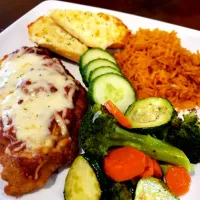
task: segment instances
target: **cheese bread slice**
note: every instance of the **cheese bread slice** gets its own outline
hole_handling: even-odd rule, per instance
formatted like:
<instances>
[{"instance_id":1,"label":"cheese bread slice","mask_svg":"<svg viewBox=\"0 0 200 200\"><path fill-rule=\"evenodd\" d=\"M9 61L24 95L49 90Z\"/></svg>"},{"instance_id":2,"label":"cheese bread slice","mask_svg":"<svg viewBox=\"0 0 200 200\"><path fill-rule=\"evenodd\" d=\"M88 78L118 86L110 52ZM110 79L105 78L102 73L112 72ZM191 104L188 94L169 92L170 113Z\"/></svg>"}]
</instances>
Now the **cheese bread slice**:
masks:
<instances>
[{"instance_id":1,"label":"cheese bread slice","mask_svg":"<svg viewBox=\"0 0 200 200\"><path fill-rule=\"evenodd\" d=\"M124 39L130 32L127 27L123 24L121 20L113 16L108 14L100 13L87 12L75 10L65 10L57 9L50 12L50 17L60 26L83 43L90 47L98 47L104 49L108 47L115 48L119 48L124 46Z\"/></svg>"},{"instance_id":2,"label":"cheese bread slice","mask_svg":"<svg viewBox=\"0 0 200 200\"><path fill-rule=\"evenodd\" d=\"M38 45L42 47L45 47L58 54L64 57L73 61L78 62L81 55L88 49L87 46L82 43L60 27L54 23L54 22L50 17L46 16L42 16L28 26L28 31L30 39Z\"/></svg>"}]
</instances>

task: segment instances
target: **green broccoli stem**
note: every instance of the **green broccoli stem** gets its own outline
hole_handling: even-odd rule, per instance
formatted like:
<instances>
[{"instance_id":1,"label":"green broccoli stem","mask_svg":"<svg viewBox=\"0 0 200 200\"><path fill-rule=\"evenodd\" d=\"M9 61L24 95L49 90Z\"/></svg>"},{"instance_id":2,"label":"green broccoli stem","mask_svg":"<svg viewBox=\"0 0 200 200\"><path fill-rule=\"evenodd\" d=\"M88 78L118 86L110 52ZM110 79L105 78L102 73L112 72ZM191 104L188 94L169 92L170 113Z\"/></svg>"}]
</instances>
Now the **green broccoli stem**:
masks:
<instances>
[{"instance_id":1,"label":"green broccoli stem","mask_svg":"<svg viewBox=\"0 0 200 200\"><path fill-rule=\"evenodd\" d=\"M184 152L177 148L165 142L158 139L154 138L149 135L144 135L133 133L131 133L116 126L115 131L115 133L111 135L110 142L116 145L116 144L122 144L118 146L130 146L138 149L145 153L151 157L157 160L163 161L172 164L182 166L189 172L193 172L193 168ZM119 139L119 143L118 142Z\"/></svg>"}]
</instances>

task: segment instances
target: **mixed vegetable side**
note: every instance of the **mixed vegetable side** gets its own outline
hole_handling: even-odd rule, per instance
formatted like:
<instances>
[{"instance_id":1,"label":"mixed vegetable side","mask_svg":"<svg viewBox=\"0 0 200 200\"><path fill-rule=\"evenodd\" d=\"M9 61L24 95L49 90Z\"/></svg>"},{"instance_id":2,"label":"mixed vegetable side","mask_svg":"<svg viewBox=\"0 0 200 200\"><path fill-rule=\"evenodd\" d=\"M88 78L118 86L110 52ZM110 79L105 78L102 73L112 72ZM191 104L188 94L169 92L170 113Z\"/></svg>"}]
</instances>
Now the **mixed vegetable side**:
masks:
<instances>
[{"instance_id":1,"label":"mixed vegetable side","mask_svg":"<svg viewBox=\"0 0 200 200\"><path fill-rule=\"evenodd\" d=\"M76 158L70 169L66 180L64 192L65 199L77 200L81 199L102 200L122 200L159 199L168 200L179 199L178 197L188 192L190 187L191 179L190 175L193 171L193 163L200 163L200 125L197 114L194 111L184 116L184 120L178 117L177 113L171 104L167 99L156 97L152 97L136 101L136 96L134 90L130 84L121 73L114 58L107 52L100 49L90 49L80 57L80 72L86 85L88 86L88 94L91 104L83 120L79 134L79 139L81 146L85 153Z\"/></svg>"}]
</instances>

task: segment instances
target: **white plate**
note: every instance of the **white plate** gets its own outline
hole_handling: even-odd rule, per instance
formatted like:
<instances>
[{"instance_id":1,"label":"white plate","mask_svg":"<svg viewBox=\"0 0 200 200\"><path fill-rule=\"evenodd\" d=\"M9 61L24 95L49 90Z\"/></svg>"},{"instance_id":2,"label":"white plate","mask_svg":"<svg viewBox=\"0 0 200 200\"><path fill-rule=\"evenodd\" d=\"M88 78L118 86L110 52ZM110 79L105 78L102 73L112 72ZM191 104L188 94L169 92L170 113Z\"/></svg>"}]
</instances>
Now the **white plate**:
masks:
<instances>
[{"instance_id":1,"label":"white plate","mask_svg":"<svg viewBox=\"0 0 200 200\"><path fill-rule=\"evenodd\" d=\"M122 20L131 30L135 31L139 28L151 28L149 29L157 28L169 31L173 30L177 31L178 35L182 40L182 44L187 48L193 51L200 49L200 32L198 31L182 27L165 23L158 21L132 15L113 11L92 7L63 2L55 1L45 1L36 7L18 20L10 26L4 31L0 35L0 58L9 53L23 46L34 46L34 44L29 40L27 30L27 25L36 19L36 18L49 12L49 10L57 8L66 9L77 9L81 10L99 12L99 11L111 14L116 16ZM32 193L25 195L22 197L18 198L18 200L37 200L44 199L53 200L63 200L63 193L64 181L68 171L68 169L63 169L56 175L52 175L44 188ZM196 165L195 173L192 177L192 183L191 188L189 193L181 198L181 200L198 200L199 198L200 174L200 165ZM77 66L70 64L65 62L64 64L69 70L77 79L81 80L81 78ZM12 200L17 198L10 197L5 195L3 191L4 185L5 187L5 182L0 179L0 200Z\"/></svg>"}]
</instances>

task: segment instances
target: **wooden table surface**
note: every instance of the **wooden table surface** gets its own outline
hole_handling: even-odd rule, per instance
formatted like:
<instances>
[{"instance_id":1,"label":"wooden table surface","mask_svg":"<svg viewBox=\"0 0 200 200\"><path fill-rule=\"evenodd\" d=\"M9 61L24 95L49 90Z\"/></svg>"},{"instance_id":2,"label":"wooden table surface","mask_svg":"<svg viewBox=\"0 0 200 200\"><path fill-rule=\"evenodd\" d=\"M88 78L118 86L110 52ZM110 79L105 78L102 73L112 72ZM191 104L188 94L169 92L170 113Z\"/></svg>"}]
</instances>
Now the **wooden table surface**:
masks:
<instances>
[{"instance_id":1,"label":"wooden table surface","mask_svg":"<svg viewBox=\"0 0 200 200\"><path fill-rule=\"evenodd\" d=\"M200 30L200 0L71 0L67 1L86 5L90 5L119 11L125 12L138 15L163 21L179 25L195 29ZM20 17L38 4L44 0L0 0L0 32L3 30Z\"/></svg>"}]
</instances>

